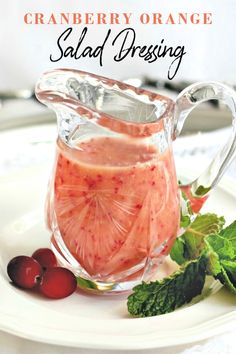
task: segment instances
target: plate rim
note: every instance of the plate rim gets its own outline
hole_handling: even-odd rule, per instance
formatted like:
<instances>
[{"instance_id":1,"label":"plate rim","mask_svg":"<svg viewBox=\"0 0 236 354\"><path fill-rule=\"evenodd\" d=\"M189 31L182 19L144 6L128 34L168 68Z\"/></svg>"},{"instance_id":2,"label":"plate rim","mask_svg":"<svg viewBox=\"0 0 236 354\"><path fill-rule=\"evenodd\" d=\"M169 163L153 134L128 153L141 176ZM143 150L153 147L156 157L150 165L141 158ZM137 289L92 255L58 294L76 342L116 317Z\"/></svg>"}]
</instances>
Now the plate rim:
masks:
<instances>
[{"instance_id":1,"label":"plate rim","mask_svg":"<svg viewBox=\"0 0 236 354\"><path fill-rule=\"evenodd\" d=\"M226 314L220 315L215 319L207 321L200 325L194 325L189 329L174 330L158 337L154 332L142 334L140 340L131 341L129 336L126 338L129 340L121 341L117 347L117 339L124 337L124 335L121 337L109 334L109 342L103 340L107 338L106 334L94 334L93 340L91 343L91 333L83 333L76 338L72 341L65 336L59 336L55 337L54 332L59 331L67 332L70 330L65 328L59 330L55 328L47 331L46 336L38 335L36 330L32 332L33 328L36 327L42 331L44 327L40 324L30 324L31 330L27 332L24 325L21 323L19 318L14 320L11 325L7 319L8 318L12 319L14 315L10 313L4 313L0 304L0 330L25 339L45 343L63 346L92 349L117 350L135 350L161 348L168 347L172 347L177 345L193 343L197 341L206 339L212 336L223 333L230 329L236 328L236 310L230 312ZM234 179L225 175L217 188L224 191L230 195L236 198L236 184ZM172 339L167 343L167 337L171 336ZM140 321L149 319L138 319L132 319L132 321L136 320ZM26 174L32 170L28 167ZM16 175L15 171L12 175Z\"/></svg>"},{"instance_id":2,"label":"plate rim","mask_svg":"<svg viewBox=\"0 0 236 354\"><path fill-rule=\"evenodd\" d=\"M36 324L30 326L36 328L29 338L29 332L24 332L18 322L15 322L15 327L3 326L0 322L0 330L5 332L27 340L32 340L37 342L50 344L54 345L71 347L89 349L119 350L135 350L154 349L170 347L181 345L194 343L201 340L201 341L217 335L225 333L226 331L236 329L236 310L231 312L231 313L219 316L218 318L207 321L200 325L194 326L191 330L195 332L189 336L188 329L175 330L161 337L156 337L155 333L142 334L141 339L136 342L137 338L135 336L135 346L133 340L134 339L126 341L120 341L118 348L116 343L119 338L114 335L113 336L109 334L109 343L106 342L107 336L106 334L102 335L94 335L93 342L89 341L91 338L91 333L83 333L79 340L74 338L74 341L66 340L66 336L57 337L50 335L51 331L47 331L47 338L35 334L37 329L43 326ZM65 333L66 329L58 330L57 328L52 330ZM13 317L14 315L5 314L5 317L1 315L2 318L9 317ZM204 327L208 327L212 324L210 330L204 331ZM172 335L174 339L167 342L167 338ZM124 338L123 334L120 338Z\"/></svg>"}]
</instances>

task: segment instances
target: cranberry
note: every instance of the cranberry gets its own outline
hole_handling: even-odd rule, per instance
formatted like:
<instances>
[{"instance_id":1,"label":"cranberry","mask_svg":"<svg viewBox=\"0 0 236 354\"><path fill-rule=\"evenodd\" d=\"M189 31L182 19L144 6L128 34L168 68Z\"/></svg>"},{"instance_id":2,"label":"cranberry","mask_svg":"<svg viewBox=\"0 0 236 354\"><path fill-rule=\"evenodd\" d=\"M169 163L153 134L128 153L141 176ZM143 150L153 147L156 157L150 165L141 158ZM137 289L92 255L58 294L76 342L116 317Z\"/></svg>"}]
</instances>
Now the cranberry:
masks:
<instances>
[{"instance_id":1,"label":"cranberry","mask_svg":"<svg viewBox=\"0 0 236 354\"><path fill-rule=\"evenodd\" d=\"M45 269L52 267L54 267L57 265L57 261L56 257L50 248L41 248L37 250L32 254L32 256L33 258L38 261L39 264Z\"/></svg>"},{"instance_id":2,"label":"cranberry","mask_svg":"<svg viewBox=\"0 0 236 354\"><path fill-rule=\"evenodd\" d=\"M9 276L13 283L22 288L29 289L35 287L42 273L42 269L40 265L36 260L31 257L25 256L17 256L12 259L8 264L7 269L8 276Z\"/></svg>"},{"instance_id":3,"label":"cranberry","mask_svg":"<svg viewBox=\"0 0 236 354\"><path fill-rule=\"evenodd\" d=\"M61 267L51 268L47 269L43 275L40 283L39 288L42 294L49 298L55 299L59 299L64 298L72 294L76 290L77 286L77 281L75 275L69 270L65 268Z\"/></svg>"}]
</instances>

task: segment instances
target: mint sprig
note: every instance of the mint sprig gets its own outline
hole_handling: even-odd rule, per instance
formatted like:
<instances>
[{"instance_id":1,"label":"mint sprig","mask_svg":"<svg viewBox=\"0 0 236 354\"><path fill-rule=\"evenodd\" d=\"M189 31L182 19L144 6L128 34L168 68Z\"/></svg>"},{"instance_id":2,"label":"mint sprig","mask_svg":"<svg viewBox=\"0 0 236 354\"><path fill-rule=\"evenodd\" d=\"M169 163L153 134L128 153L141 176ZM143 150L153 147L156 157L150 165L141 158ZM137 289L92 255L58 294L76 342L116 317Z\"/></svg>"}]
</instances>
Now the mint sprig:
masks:
<instances>
[{"instance_id":1,"label":"mint sprig","mask_svg":"<svg viewBox=\"0 0 236 354\"><path fill-rule=\"evenodd\" d=\"M133 315L142 317L158 315L170 312L186 303L190 302L195 296L201 293L204 285L206 274L210 275L217 279L227 288L232 292L236 294L236 221L227 227L223 229L225 221L223 217L219 217L215 214L198 215L194 222L188 227L183 235L176 240L170 254L172 259L181 266L179 270L170 276L159 281L148 283L150 284L143 283L135 287L132 294L128 298L128 311Z\"/></svg>"},{"instance_id":2,"label":"mint sprig","mask_svg":"<svg viewBox=\"0 0 236 354\"><path fill-rule=\"evenodd\" d=\"M170 255L173 260L180 265L187 261L192 259L196 259L201 253L205 246L204 240L207 235L212 234L218 234L222 229L225 223L224 217L219 217L215 214L211 213L207 213L202 215L200 213L189 227L188 227L183 235L177 238L171 250Z\"/></svg>"},{"instance_id":3,"label":"mint sprig","mask_svg":"<svg viewBox=\"0 0 236 354\"><path fill-rule=\"evenodd\" d=\"M215 234L211 233L206 239L208 244L210 244L212 248L218 255L220 259L229 260L236 260L236 221L230 225L217 234Z\"/></svg>"},{"instance_id":4,"label":"mint sprig","mask_svg":"<svg viewBox=\"0 0 236 354\"><path fill-rule=\"evenodd\" d=\"M186 303L190 302L192 298L200 294L203 288L205 280L207 263L204 254L199 259L191 261L170 276L160 281L152 282L148 284L143 282L143 283L134 287L133 292L128 298L128 311L133 315L143 317L158 315L170 312Z\"/></svg>"},{"instance_id":5,"label":"mint sprig","mask_svg":"<svg viewBox=\"0 0 236 354\"><path fill-rule=\"evenodd\" d=\"M213 234L206 237L205 241L206 247L208 250L210 262L208 264L208 273L213 275L217 279L232 292L236 294L236 221L235 221L224 229L218 234Z\"/></svg>"}]
</instances>

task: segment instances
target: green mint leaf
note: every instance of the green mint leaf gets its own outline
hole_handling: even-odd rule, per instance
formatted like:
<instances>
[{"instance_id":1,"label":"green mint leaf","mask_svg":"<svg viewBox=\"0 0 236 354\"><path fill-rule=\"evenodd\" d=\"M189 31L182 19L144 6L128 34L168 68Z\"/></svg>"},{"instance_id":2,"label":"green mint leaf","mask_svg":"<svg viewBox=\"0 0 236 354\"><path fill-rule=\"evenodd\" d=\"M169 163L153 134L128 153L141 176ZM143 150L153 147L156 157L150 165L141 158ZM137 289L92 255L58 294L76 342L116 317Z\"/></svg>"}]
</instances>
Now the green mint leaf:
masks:
<instances>
[{"instance_id":1,"label":"green mint leaf","mask_svg":"<svg viewBox=\"0 0 236 354\"><path fill-rule=\"evenodd\" d=\"M225 223L225 219L223 217L219 217L215 214L206 213L208 214L198 215L194 221L185 232L182 236L185 242L185 256L188 259L193 259L198 257L204 248L205 244L204 240L207 235L220 232Z\"/></svg>"},{"instance_id":2,"label":"green mint leaf","mask_svg":"<svg viewBox=\"0 0 236 354\"><path fill-rule=\"evenodd\" d=\"M220 233L220 235L226 239L231 240L234 244L235 246L236 236L236 219L235 221L231 223L228 227L224 228Z\"/></svg>"},{"instance_id":3,"label":"green mint leaf","mask_svg":"<svg viewBox=\"0 0 236 354\"><path fill-rule=\"evenodd\" d=\"M193 216L193 212L190 205L190 202L185 193L181 189L180 198L180 208L181 212L180 219L180 227L183 228L187 228L190 224L192 220Z\"/></svg>"},{"instance_id":4,"label":"green mint leaf","mask_svg":"<svg viewBox=\"0 0 236 354\"><path fill-rule=\"evenodd\" d=\"M186 230L184 234L178 238L176 240L174 244L170 253L171 259L175 261L180 265L189 260L197 258L201 253L205 246L204 240L207 235L211 234L215 234L219 233L222 229L224 225L225 221L224 217L219 217L215 214L209 213L201 215L199 214L190 226Z\"/></svg>"},{"instance_id":5,"label":"green mint leaf","mask_svg":"<svg viewBox=\"0 0 236 354\"><path fill-rule=\"evenodd\" d=\"M206 273L207 260L204 254L197 259L189 262L188 262L176 272L170 276L159 281L148 283L143 283L134 287L133 292L128 298L128 302L127 304L129 313L135 316L144 317L153 316L167 313L173 311L184 304L189 303L193 298L201 293L204 285Z\"/></svg>"},{"instance_id":6,"label":"green mint leaf","mask_svg":"<svg viewBox=\"0 0 236 354\"><path fill-rule=\"evenodd\" d=\"M213 275L217 279L219 279L222 284L228 288L231 292L236 293L236 221L221 231L220 234L206 236L205 243L208 250L208 261L207 272Z\"/></svg>"},{"instance_id":7,"label":"green mint leaf","mask_svg":"<svg viewBox=\"0 0 236 354\"><path fill-rule=\"evenodd\" d=\"M185 241L182 237L178 237L175 241L173 246L172 247L170 254L171 258L178 264L181 265L186 262L185 253Z\"/></svg>"},{"instance_id":8,"label":"green mint leaf","mask_svg":"<svg viewBox=\"0 0 236 354\"><path fill-rule=\"evenodd\" d=\"M195 192L195 195L199 197L205 196L211 189L213 187L205 187L202 185L200 185Z\"/></svg>"},{"instance_id":9,"label":"green mint leaf","mask_svg":"<svg viewBox=\"0 0 236 354\"><path fill-rule=\"evenodd\" d=\"M230 280L233 284L236 284L236 263L235 261L231 261L223 260L221 262L222 267L224 268L227 273Z\"/></svg>"},{"instance_id":10,"label":"green mint leaf","mask_svg":"<svg viewBox=\"0 0 236 354\"><path fill-rule=\"evenodd\" d=\"M207 243L211 246L212 250L217 254L220 260L235 260L236 258L236 248L233 244L232 241L220 235L208 235L206 239Z\"/></svg>"},{"instance_id":11,"label":"green mint leaf","mask_svg":"<svg viewBox=\"0 0 236 354\"><path fill-rule=\"evenodd\" d=\"M206 249L208 261L207 264L207 274L210 275L214 276L216 278L221 273L222 269L217 253L215 252L205 238Z\"/></svg>"},{"instance_id":12,"label":"green mint leaf","mask_svg":"<svg viewBox=\"0 0 236 354\"><path fill-rule=\"evenodd\" d=\"M231 273L227 271L227 268L222 267L221 271L222 272L218 274L216 278L217 279L229 290L231 291L231 292L236 294L236 283L235 281L233 282L231 277ZM235 270L234 271L235 273Z\"/></svg>"},{"instance_id":13,"label":"green mint leaf","mask_svg":"<svg viewBox=\"0 0 236 354\"><path fill-rule=\"evenodd\" d=\"M223 285L225 285L231 292L236 293L236 262L229 261L223 260L221 263L222 269L220 274L218 274L217 279L219 279Z\"/></svg>"}]
</instances>

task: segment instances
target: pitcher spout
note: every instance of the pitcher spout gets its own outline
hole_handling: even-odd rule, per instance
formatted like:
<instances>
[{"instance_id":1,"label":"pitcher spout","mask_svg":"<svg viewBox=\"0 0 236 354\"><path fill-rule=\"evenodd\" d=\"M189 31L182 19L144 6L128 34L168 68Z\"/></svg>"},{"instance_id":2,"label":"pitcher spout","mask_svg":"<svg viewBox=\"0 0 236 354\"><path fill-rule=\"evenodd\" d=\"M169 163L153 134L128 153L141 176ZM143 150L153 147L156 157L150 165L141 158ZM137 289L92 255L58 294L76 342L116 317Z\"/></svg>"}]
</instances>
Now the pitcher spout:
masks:
<instances>
[{"instance_id":1,"label":"pitcher spout","mask_svg":"<svg viewBox=\"0 0 236 354\"><path fill-rule=\"evenodd\" d=\"M68 140L71 132L79 125L89 121L112 132L126 134L135 137L141 137L150 136L156 132L163 130L163 118L169 119L173 110L173 101L163 96L119 82L92 74L76 70L58 69L45 73L36 85L36 95L38 100L54 110L57 114L59 129L60 134L64 140Z\"/></svg>"}]
</instances>

